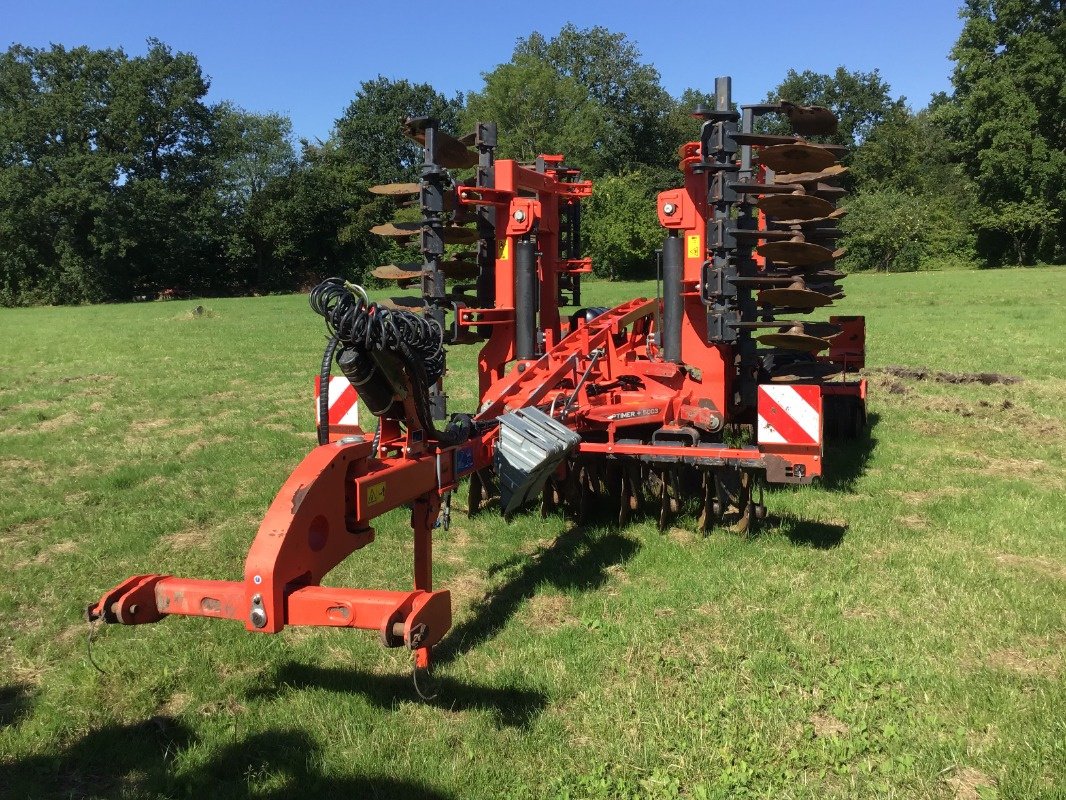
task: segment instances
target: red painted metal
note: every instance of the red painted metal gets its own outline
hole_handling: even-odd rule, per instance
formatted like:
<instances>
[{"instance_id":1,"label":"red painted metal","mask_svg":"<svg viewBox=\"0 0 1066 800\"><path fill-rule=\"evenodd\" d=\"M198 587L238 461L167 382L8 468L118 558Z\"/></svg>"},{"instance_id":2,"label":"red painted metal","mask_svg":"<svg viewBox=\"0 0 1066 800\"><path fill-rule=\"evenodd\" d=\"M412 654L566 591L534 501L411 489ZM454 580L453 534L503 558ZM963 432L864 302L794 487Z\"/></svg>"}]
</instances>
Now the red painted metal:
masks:
<instances>
[{"instance_id":1,"label":"red painted metal","mask_svg":"<svg viewBox=\"0 0 1066 800\"><path fill-rule=\"evenodd\" d=\"M493 188L462 187L456 192L459 206L492 205L496 211L495 299L491 308L456 308L457 326L491 331L478 356L480 431L463 444L447 447L429 439L420 425L412 397L403 400L403 415L381 418L377 439L357 426L330 425L330 442L311 451L278 491L248 552L241 581L207 581L160 575L133 576L108 592L89 610L90 617L128 624L151 623L171 614L240 620L249 631L275 634L290 624L377 630L384 644L412 649L417 666L429 666L431 650L451 625L450 594L432 589L433 533L446 495L462 477L492 466L496 431L488 424L509 411L537 405L582 435L579 458L636 459L655 465L674 463L762 471L771 482L802 483L822 472L821 441L758 442L734 448L713 440L727 423L756 425L756 408L739 407L734 394L735 348L707 343L707 315L700 291L708 217L706 178L692 167L701 160L699 143L680 148L684 186L658 195L659 221L684 239L681 363L663 362L656 328L661 309L659 300L636 298L587 321L565 322L558 307L560 275L590 272L589 259L563 257L560 252L560 210L589 196L593 187L563 165L561 156L541 156L542 172L503 158L493 166ZM410 507L413 546L412 587L394 591L326 587L321 583L338 563L375 540L372 519L399 507ZM536 358L515 362L515 251L522 240L536 243L539 288L539 329L544 343ZM845 381L805 387L820 415L821 394L854 394L865 399L866 382L847 379L864 362L863 318L841 317L831 320L845 329L822 360L845 366ZM660 441L649 433L656 430L667 435ZM683 443L693 432L700 443Z\"/></svg>"}]
</instances>

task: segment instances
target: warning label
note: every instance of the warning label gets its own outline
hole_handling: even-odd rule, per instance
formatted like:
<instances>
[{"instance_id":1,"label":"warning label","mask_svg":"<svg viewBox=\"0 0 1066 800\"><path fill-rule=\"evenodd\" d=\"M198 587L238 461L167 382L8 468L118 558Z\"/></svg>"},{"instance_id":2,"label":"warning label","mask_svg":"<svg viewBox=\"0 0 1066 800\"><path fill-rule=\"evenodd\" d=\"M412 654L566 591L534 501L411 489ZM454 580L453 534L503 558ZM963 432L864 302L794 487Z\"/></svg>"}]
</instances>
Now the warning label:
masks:
<instances>
[{"instance_id":1,"label":"warning label","mask_svg":"<svg viewBox=\"0 0 1066 800\"><path fill-rule=\"evenodd\" d=\"M700 235L689 235L687 238L687 257L691 259L698 259L702 257L700 241Z\"/></svg>"}]
</instances>

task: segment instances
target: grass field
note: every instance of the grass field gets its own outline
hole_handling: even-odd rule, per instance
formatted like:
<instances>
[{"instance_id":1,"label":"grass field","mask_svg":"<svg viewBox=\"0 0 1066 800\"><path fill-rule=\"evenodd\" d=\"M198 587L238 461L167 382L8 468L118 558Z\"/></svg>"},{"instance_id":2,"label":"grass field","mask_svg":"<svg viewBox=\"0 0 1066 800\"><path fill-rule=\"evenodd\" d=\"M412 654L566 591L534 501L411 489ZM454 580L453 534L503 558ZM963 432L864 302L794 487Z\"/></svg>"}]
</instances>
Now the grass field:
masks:
<instances>
[{"instance_id":1,"label":"grass field","mask_svg":"<svg viewBox=\"0 0 1066 800\"><path fill-rule=\"evenodd\" d=\"M209 313L193 317L195 302L0 311L0 797L401 798L1066 797L1066 348L1066 268L850 277L840 312L867 314L869 364L1017 375L1014 385L957 385L872 374L869 439L828 453L831 474L822 485L771 492L766 502L775 520L750 542L724 532L698 538L691 519L662 535L650 519L624 528L575 528L561 518L454 515L451 530L437 533L438 583L456 598L456 626L440 648L439 697L422 703L411 688L408 656L361 632L291 629L276 638L247 634L237 623L184 619L100 630L92 649L103 675L86 660L85 605L130 573L161 572L208 578L240 578L244 553L273 494L312 444L310 385L325 340L303 297L200 301ZM335 585L401 588L409 583L407 516L399 510L380 520L378 540L331 575ZM474 407L473 348L456 348L451 356L451 408ZM650 284L590 284L586 301L606 304L653 291Z\"/></svg>"}]
</instances>

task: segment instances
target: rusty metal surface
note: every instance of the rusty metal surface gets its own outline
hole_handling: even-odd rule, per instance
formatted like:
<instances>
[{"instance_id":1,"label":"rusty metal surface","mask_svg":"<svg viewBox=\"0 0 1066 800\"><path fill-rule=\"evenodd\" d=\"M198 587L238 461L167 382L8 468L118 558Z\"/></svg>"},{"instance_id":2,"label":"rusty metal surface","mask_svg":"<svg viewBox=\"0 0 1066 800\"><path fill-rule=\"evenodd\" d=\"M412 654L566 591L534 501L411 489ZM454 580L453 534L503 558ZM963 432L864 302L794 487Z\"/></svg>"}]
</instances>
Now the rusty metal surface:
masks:
<instances>
[{"instance_id":1,"label":"rusty metal surface","mask_svg":"<svg viewBox=\"0 0 1066 800\"><path fill-rule=\"evenodd\" d=\"M369 187L368 191L373 194L393 197L418 195L420 191L420 184L416 182L411 183L400 183L376 185Z\"/></svg>"},{"instance_id":2,"label":"rusty metal surface","mask_svg":"<svg viewBox=\"0 0 1066 800\"><path fill-rule=\"evenodd\" d=\"M757 247L757 252L761 255L774 261L780 261L795 266L804 266L818 264L832 260L834 256L832 251L823 246L801 241L782 241L780 242L767 242Z\"/></svg>"},{"instance_id":3,"label":"rusty metal surface","mask_svg":"<svg viewBox=\"0 0 1066 800\"><path fill-rule=\"evenodd\" d=\"M757 337L758 341L762 344L772 347L803 352L814 353L830 348L830 342L824 339L803 334L783 333L774 333L772 334L764 334Z\"/></svg>"},{"instance_id":4,"label":"rusty metal surface","mask_svg":"<svg viewBox=\"0 0 1066 800\"><path fill-rule=\"evenodd\" d=\"M758 294L757 300L760 305L771 305L799 309L811 309L831 305L833 301L829 296L809 289L793 288L779 288L764 290Z\"/></svg>"},{"instance_id":5,"label":"rusty metal surface","mask_svg":"<svg viewBox=\"0 0 1066 800\"><path fill-rule=\"evenodd\" d=\"M827 108L819 106L802 106L784 100L779 102L783 113L788 117L793 130L797 133L805 136L816 135L831 135L837 132L839 123L834 113Z\"/></svg>"},{"instance_id":6,"label":"rusty metal surface","mask_svg":"<svg viewBox=\"0 0 1066 800\"><path fill-rule=\"evenodd\" d=\"M758 151L759 162L768 168L777 172L796 173L812 171L821 171L836 164L836 156L826 148L806 143L783 144L764 148Z\"/></svg>"},{"instance_id":7,"label":"rusty metal surface","mask_svg":"<svg viewBox=\"0 0 1066 800\"><path fill-rule=\"evenodd\" d=\"M826 200L809 195L787 194L776 194L760 197L756 204L761 211L771 217L786 218L790 221L797 220L805 220L828 217L834 210L833 204Z\"/></svg>"},{"instance_id":8,"label":"rusty metal surface","mask_svg":"<svg viewBox=\"0 0 1066 800\"><path fill-rule=\"evenodd\" d=\"M392 264L375 267L372 271L373 276L383 280L410 281L419 279L428 272L423 263L409 263L397 265ZM439 265L447 278L456 279L474 278L478 273L477 265L471 262L463 261L444 261Z\"/></svg>"},{"instance_id":9,"label":"rusty metal surface","mask_svg":"<svg viewBox=\"0 0 1066 800\"><path fill-rule=\"evenodd\" d=\"M821 170L792 173L779 173L775 175L774 182L781 184L807 184L823 182L831 183L849 172L848 168L838 163Z\"/></svg>"}]
</instances>

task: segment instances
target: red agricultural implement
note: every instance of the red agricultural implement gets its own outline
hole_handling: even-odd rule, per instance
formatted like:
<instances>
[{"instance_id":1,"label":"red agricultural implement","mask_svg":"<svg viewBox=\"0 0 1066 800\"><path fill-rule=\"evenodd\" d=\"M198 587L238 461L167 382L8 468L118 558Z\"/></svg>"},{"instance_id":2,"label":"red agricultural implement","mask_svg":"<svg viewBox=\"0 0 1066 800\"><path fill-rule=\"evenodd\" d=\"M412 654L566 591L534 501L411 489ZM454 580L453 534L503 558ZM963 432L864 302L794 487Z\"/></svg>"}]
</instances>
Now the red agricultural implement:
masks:
<instances>
[{"instance_id":1,"label":"red agricultural implement","mask_svg":"<svg viewBox=\"0 0 1066 800\"><path fill-rule=\"evenodd\" d=\"M592 267L581 255L581 202L593 188L558 156L542 156L529 165L495 157L496 127L486 122L461 140L447 134L431 119L407 120L406 133L425 147L420 182L374 187L375 193L419 200L421 221L381 225L376 233L421 242L422 264L379 266L376 276L421 287L421 296L371 303L361 288L333 278L312 291L311 306L324 317L330 337L319 378L319 443L289 477L268 510L237 581L196 580L163 575L136 575L107 592L88 612L90 619L139 625L176 614L239 620L250 632L275 633L292 624L377 630L384 645L411 648L417 667L429 667L432 648L451 627L450 595L432 585L432 539L435 526L449 522L451 496L465 479L471 515L496 496L505 516L538 499L544 511L560 506L578 519L604 507L622 525L634 514L653 514L662 528L692 507L701 531L721 525L745 534L764 516L763 484L802 484L822 475L825 435L857 436L865 426L864 325L862 317L801 318L841 297L836 269L842 151L805 138L833 133L837 122L827 110L781 103L732 109L729 78L719 78L714 109L699 108L700 138L680 148L682 187L659 194L656 207L666 235L660 257L661 297L632 299L613 309L582 307L581 279ZM374 541L373 519L400 507L410 508L414 545L413 588L395 592L322 586L330 569ZM446 345L483 341L478 362L480 404L473 413L447 415L444 388ZM754 134L755 118L772 113L791 121L795 136ZM377 419L376 431L363 432L351 408L356 394ZM469 254L448 251L455 244L477 245ZM472 169L473 177L459 180L452 171Z\"/></svg>"}]
</instances>

